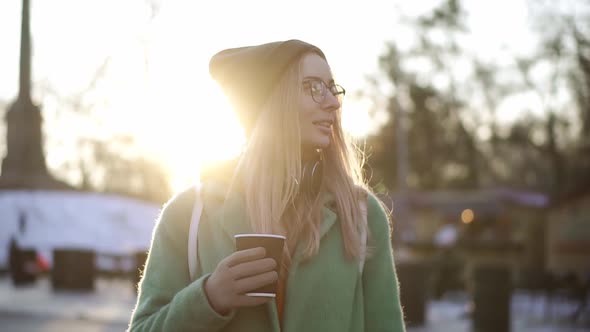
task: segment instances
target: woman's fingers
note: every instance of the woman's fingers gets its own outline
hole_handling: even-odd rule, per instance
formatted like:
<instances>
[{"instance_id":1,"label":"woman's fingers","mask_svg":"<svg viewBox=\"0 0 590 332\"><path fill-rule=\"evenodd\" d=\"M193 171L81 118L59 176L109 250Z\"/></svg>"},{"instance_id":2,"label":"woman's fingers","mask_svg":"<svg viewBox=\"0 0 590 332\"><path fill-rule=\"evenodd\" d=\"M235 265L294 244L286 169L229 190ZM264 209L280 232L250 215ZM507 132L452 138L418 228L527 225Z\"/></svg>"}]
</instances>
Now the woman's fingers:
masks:
<instances>
[{"instance_id":1,"label":"woman's fingers","mask_svg":"<svg viewBox=\"0 0 590 332\"><path fill-rule=\"evenodd\" d=\"M225 259L227 266L230 268L239 264L255 260L261 259L265 257L266 253L265 249L262 247L256 247L258 248L244 249L246 250L237 251L233 253Z\"/></svg>"},{"instance_id":2,"label":"woman's fingers","mask_svg":"<svg viewBox=\"0 0 590 332\"><path fill-rule=\"evenodd\" d=\"M235 281L235 289L238 294L243 294L254 291L259 288L275 282L278 280L278 273L275 271L270 271L264 273L249 277L241 279Z\"/></svg>"},{"instance_id":3,"label":"woman's fingers","mask_svg":"<svg viewBox=\"0 0 590 332\"><path fill-rule=\"evenodd\" d=\"M275 260L271 258L265 258L266 253L264 248L260 247L258 248L248 249L235 252L221 261L208 279L205 285L205 292L213 308L219 313L225 313L234 308L238 308L244 306L253 306L265 303L273 299L266 297L255 297L245 296L244 294L254 291L259 288L273 283L278 280L278 272L275 270L277 265Z\"/></svg>"},{"instance_id":4,"label":"woman's fingers","mask_svg":"<svg viewBox=\"0 0 590 332\"><path fill-rule=\"evenodd\" d=\"M236 280L252 276L270 271L275 270L277 265L275 260L271 258L258 259L260 260L251 261L239 264L232 267L232 271L233 277Z\"/></svg>"}]
</instances>

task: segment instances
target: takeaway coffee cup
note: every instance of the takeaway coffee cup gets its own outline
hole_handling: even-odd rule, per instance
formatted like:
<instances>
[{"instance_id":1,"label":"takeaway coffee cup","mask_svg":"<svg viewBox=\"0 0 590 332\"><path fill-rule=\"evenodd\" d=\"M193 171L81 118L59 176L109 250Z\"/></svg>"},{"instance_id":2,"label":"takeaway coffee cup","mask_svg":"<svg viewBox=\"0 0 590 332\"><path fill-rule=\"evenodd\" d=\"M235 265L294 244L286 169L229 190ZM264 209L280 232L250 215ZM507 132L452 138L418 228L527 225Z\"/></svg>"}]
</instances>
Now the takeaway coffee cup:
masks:
<instances>
[{"instance_id":1,"label":"takeaway coffee cup","mask_svg":"<svg viewBox=\"0 0 590 332\"><path fill-rule=\"evenodd\" d=\"M286 237L281 235L267 234L235 234L236 250L239 251L259 247L264 247L266 251L266 257L273 258L276 262L276 270L279 274L283 252L283 248ZM268 297L276 297L277 282L276 282L255 290L245 294L249 296Z\"/></svg>"}]
</instances>

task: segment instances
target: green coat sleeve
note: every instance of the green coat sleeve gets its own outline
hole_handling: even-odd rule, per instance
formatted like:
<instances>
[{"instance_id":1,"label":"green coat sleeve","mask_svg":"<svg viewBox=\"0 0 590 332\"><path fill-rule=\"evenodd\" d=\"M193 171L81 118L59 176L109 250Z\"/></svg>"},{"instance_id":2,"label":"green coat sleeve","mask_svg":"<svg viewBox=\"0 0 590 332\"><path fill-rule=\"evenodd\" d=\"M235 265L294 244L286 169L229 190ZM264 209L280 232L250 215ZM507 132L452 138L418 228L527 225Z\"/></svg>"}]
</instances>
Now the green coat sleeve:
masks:
<instances>
[{"instance_id":1,"label":"green coat sleeve","mask_svg":"<svg viewBox=\"0 0 590 332\"><path fill-rule=\"evenodd\" d=\"M194 192L187 191L174 198L166 204L156 224L149 253L144 272L139 288L137 303L132 316L129 328L129 332L148 331L218 331L231 319L233 315L221 316L212 309L204 291L204 282L209 275L202 275L194 281L190 282L187 259L188 232L194 197Z\"/></svg>"},{"instance_id":2,"label":"green coat sleeve","mask_svg":"<svg viewBox=\"0 0 590 332\"><path fill-rule=\"evenodd\" d=\"M365 320L365 331L400 332L405 331L403 316L399 295L399 287L394 264L390 234L391 234L388 216L375 196L369 194L368 201L368 219L370 234L369 248L371 252L365 264L363 272L363 285Z\"/></svg>"}]
</instances>

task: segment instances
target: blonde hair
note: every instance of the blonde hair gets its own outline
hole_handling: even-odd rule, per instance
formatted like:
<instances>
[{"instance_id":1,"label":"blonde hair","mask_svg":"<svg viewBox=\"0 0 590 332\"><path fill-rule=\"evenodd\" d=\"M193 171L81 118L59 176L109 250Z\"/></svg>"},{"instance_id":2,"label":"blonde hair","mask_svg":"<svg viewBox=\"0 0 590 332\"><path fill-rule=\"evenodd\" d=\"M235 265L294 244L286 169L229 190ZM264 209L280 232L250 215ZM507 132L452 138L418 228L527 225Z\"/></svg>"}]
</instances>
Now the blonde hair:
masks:
<instances>
[{"instance_id":1,"label":"blonde hair","mask_svg":"<svg viewBox=\"0 0 590 332\"><path fill-rule=\"evenodd\" d=\"M280 80L261 111L238 166L239 179L245 193L246 209L253 230L262 233L279 233L287 236L287 245L285 249L286 264L290 264L292 253L298 243L302 246L304 259L309 259L318 253L320 245L320 229L322 201L322 194L312 198L300 192L300 185L302 177L301 143L298 105L303 92L300 86L301 57L298 62L290 66ZM362 176L362 155L341 128L341 110L337 110L330 146L323 150L324 173L320 192L328 192L333 196L335 203L334 207L339 218L345 253L350 260L361 256L361 232L368 232L368 227L362 220L359 201L366 198L368 188Z\"/></svg>"}]
</instances>

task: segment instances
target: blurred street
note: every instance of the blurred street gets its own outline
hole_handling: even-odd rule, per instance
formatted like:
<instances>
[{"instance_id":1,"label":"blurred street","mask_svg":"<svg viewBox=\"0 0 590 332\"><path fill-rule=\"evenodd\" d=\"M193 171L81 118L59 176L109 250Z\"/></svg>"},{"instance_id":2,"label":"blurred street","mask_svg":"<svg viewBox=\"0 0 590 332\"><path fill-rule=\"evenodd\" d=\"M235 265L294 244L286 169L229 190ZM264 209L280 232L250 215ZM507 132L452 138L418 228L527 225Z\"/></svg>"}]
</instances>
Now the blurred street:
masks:
<instances>
[{"instance_id":1,"label":"blurred street","mask_svg":"<svg viewBox=\"0 0 590 332\"><path fill-rule=\"evenodd\" d=\"M14 288L7 277L0 277L0 331L13 332L47 332L88 331L93 332L122 331L126 328L135 300L135 296L130 281L118 279L111 280L101 279L96 280L95 292L53 292L47 279L42 277L35 285L19 288ZM559 301L549 305L540 297L532 297L524 293L516 292L512 298L512 332L558 332L575 332L590 331L590 313L587 308L576 324L567 320L567 314L575 311L575 305L566 301ZM426 310L426 324L422 326L408 326L408 332L432 332L436 331L447 332L463 332L471 331L471 321L465 313L469 300L465 293L455 292L444 296L441 300L429 300Z\"/></svg>"},{"instance_id":2,"label":"blurred street","mask_svg":"<svg viewBox=\"0 0 590 332\"><path fill-rule=\"evenodd\" d=\"M62 291L53 292L49 278L41 278L33 285L15 288L8 277L0 277L0 331L4 332L35 331L124 331L127 326L131 311L135 302L135 294L130 281L113 279L114 280L98 279L95 283L95 291L91 292Z\"/></svg>"},{"instance_id":3,"label":"blurred street","mask_svg":"<svg viewBox=\"0 0 590 332\"><path fill-rule=\"evenodd\" d=\"M89 321L81 319L77 320L60 318L35 316L2 314L0 312L0 331L13 332L72 332L76 331L93 332L117 332L124 331L128 324Z\"/></svg>"}]
</instances>

